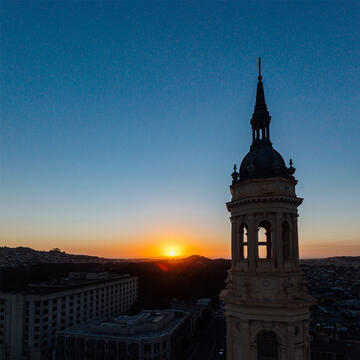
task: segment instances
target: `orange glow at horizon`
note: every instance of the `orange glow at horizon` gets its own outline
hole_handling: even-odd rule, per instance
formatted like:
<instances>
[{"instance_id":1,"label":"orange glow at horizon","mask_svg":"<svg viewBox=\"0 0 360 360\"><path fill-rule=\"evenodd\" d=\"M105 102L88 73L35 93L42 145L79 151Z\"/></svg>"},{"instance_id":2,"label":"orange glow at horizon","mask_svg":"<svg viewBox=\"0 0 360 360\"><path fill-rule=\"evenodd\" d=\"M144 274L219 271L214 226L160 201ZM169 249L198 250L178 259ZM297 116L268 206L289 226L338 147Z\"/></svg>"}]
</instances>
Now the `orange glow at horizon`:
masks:
<instances>
[{"instance_id":1,"label":"orange glow at horizon","mask_svg":"<svg viewBox=\"0 0 360 360\"><path fill-rule=\"evenodd\" d=\"M87 244L86 249L82 244L78 243L77 250L72 244L71 249L63 247L66 252L75 252L81 254L88 254L105 257L114 258L179 258L194 255L200 255L211 258L230 257L230 241L207 238L206 236L194 235L183 233L176 236L171 233L155 235L145 237L137 237L125 242L124 240L112 239L105 240L101 242L96 241Z\"/></svg>"},{"instance_id":2,"label":"orange glow at horizon","mask_svg":"<svg viewBox=\"0 0 360 360\"><path fill-rule=\"evenodd\" d=\"M33 238L12 238L0 239L2 245L11 247L20 246L27 246L39 250L48 250L57 247L70 254L79 254L109 258L137 259L144 258L159 259L187 257L193 255L199 255L211 258L231 258L231 237L229 233L219 234L202 234L193 230L178 232L167 230L150 233L146 235L140 234L129 236L100 236L88 237L48 236ZM339 242L322 237L316 235L316 241L306 233L305 236L300 236L300 258L319 258L335 256L355 256L360 254L360 241L353 239Z\"/></svg>"}]
</instances>

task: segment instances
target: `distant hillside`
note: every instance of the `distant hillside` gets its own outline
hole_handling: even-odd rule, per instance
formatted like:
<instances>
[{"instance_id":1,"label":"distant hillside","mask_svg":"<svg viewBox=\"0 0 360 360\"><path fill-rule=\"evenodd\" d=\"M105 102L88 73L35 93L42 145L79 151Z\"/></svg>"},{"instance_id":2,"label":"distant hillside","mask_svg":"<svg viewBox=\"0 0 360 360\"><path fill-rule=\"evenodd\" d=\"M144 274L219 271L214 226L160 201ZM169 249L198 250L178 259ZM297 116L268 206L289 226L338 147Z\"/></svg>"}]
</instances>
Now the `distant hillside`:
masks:
<instances>
[{"instance_id":1,"label":"distant hillside","mask_svg":"<svg viewBox=\"0 0 360 360\"><path fill-rule=\"evenodd\" d=\"M55 249L48 251L40 251L32 249L28 247L17 247L13 248L7 247L0 247L0 267L8 267L27 266L36 264L57 263L100 263L104 262L104 259L96 256L78 255L67 254L59 249Z\"/></svg>"},{"instance_id":2,"label":"distant hillside","mask_svg":"<svg viewBox=\"0 0 360 360\"><path fill-rule=\"evenodd\" d=\"M7 247L0 247L0 268L27 266L39 264L95 264L118 263L156 262L182 265L208 265L214 263L226 261L231 261L228 259L210 259L206 257L198 255L192 255L187 257L181 258L155 259L125 259L127 258L112 259L95 256L69 254L57 248L47 251L41 251L26 247L17 247L13 248ZM330 265L353 266L360 267L360 256L341 256L318 259L306 259L300 260L300 264L307 265L315 264L318 265Z\"/></svg>"},{"instance_id":3,"label":"distant hillside","mask_svg":"<svg viewBox=\"0 0 360 360\"><path fill-rule=\"evenodd\" d=\"M14 247L16 248L6 247L0 247L0 267L12 267L27 266L39 264L70 264L72 263L77 264L86 263L91 264L120 263L125 262L127 263L138 262L168 261L180 263L201 263L203 264L211 262L213 260L197 255L193 255L185 258L167 259L159 260L161 259L145 259L141 258L137 259L130 259L122 258L116 259L85 255L79 255L69 254L57 248L55 248L49 251L41 251L26 247L19 247Z\"/></svg>"},{"instance_id":4,"label":"distant hillside","mask_svg":"<svg viewBox=\"0 0 360 360\"><path fill-rule=\"evenodd\" d=\"M181 263L185 264L188 263L209 264L208 263L214 261L210 259L199 255L191 255L191 256L183 258L179 258L174 260L169 260L171 261L175 261L180 264Z\"/></svg>"}]
</instances>

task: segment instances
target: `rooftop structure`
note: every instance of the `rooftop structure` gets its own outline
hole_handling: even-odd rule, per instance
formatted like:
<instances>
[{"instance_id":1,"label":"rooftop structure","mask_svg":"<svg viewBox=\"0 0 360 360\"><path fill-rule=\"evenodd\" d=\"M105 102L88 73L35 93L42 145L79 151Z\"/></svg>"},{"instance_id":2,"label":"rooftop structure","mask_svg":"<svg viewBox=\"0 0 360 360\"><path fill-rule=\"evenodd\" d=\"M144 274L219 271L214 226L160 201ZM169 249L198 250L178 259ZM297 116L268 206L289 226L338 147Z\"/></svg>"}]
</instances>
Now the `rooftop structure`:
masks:
<instances>
[{"instance_id":1,"label":"rooftop structure","mask_svg":"<svg viewBox=\"0 0 360 360\"><path fill-rule=\"evenodd\" d=\"M76 359L77 354L81 353L85 354L85 359L95 359L100 358L106 354L112 354L109 358L154 359L182 359L182 355L187 348L188 338L191 334L190 329L190 313L182 311L169 309L170 310L145 310L134 316L120 316L112 318L97 318L75 326L65 330L57 332L56 351L56 355L57 359Z\"/></svg>"}]
</instances>

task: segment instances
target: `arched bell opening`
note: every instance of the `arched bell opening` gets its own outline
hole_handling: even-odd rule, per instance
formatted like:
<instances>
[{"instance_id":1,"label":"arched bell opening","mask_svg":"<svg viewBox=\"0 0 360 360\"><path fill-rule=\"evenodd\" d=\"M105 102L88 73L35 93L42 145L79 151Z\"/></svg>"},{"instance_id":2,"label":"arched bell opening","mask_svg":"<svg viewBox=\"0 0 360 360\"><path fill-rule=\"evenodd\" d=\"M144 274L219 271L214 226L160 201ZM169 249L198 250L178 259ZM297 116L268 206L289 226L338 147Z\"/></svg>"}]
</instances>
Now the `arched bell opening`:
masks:
<instances>
[{"instance_id":1,"label":"arched bell opening","mask_svg":"<svg viewBox=\"0 0 360 360\"><path fill-rule=\"evenodd\" d=\"M257 360L278 360L278 342L276 334L272 331L260 331L256 338L257 350Z\"/></svg>"},{"instance_id":2,"label":"arched bell opening","mask_svg":"<svg viewBox=\"0 0 360 360\"><path fill-rule=\"evenodd\" d=\"M258 238L258 258L261 259L271 259L272 257L272 243L271 224L267 221L262 221L258 226L258 230L257 234Z\"/></svg>"},{"instance_id":3,"label":"arched bell opening","mask_svg":"<svg viewBox=\"0 0 360 360\"><path fill-rule=\"evenodd\" d=\"M291 238L290 233L290 227L288 222L286 221L284 221L282 225L282 245L283 259L286 260L291 260L292 258Z\"/></svg>"},{"instance_id":4,"label":"arched bell opening","mask_svg":"<svg viewBox=\"0 0 360 360\"><path fill-rule=\"evenodd\" d=\"M240 226L239 233L240 234L239 239L239 259L247 259L248 257L248 228L246 224L244 223L243 222Z\"/></svg>"}]
</instances>

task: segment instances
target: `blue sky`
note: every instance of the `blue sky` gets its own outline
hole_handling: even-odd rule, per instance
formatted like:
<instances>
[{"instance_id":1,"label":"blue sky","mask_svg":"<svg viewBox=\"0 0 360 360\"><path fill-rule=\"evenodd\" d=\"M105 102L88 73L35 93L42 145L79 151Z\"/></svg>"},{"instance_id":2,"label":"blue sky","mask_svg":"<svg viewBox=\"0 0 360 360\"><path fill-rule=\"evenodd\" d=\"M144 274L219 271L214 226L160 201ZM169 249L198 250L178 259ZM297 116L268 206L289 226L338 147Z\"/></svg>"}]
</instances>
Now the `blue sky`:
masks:
<instances>
[{"instance_id":1,"label":"blue sky","mask_svg":"<svg viewBox=\"0 0 360 360\"><path fill-rule=\"evenodd\" d=\"M360 216L359 164L360 152L359 99L360 5L356 2L157 2L26 2L2 1L1 30L0 241L7 246L25 245L41 249L59 247L68 251L130 257L146 255L145 247L160 238L177 243L193 241L197 244L192 250L210 256L230 256L230 224L224 203L230 199L229 188L233 163L239 164L249 149L251 137L249 124L255 100L258 55L262 57L265 96L271 116L271 140L286 161L292 156L298 181L297 194L306 199L300 209L301 252L303 256L339 253L360 255L360 232L357 226Z\"/></svg>"}]
</instances>

